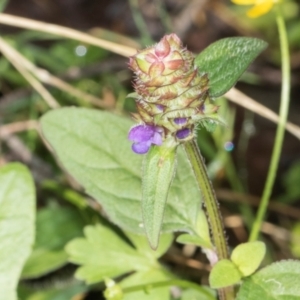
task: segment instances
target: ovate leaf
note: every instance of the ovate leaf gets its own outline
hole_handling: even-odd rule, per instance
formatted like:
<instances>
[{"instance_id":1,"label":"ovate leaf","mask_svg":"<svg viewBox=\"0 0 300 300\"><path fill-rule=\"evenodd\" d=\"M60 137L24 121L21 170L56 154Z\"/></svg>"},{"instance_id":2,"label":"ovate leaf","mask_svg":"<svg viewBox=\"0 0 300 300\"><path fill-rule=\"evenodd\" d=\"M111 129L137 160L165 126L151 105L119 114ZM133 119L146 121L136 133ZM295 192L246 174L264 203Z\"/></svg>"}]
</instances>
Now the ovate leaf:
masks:
<instances>
[{"instance_id":1,"label":"ovate leaf","mask_svg":"<svg viewBox=\"0 0 300 300\"><path fill-rule=\"evenodd\" d=\"M93 197L102 205L109 218L125 230L137 233L144 233L141 211L141 173L143 156L132 153L130 143L127 139L128 132L132 124L130 120L110 113L87 109L69 108L64 108L48 112L41 120L43 134L52 147L63 165L87 191ZM192 171L183 151L178 148L178 160L177 173L171 186L165 212L162 231L186 231L193 232L200 203L200 195Z\"/></svg>"},{"instance_id":2,"label":"ovate leaf","mask_svg":"<svg viewBox=\"0 0 300 300\"><path fill-rule=\"evenodd\" d=\"M244 281L237 296L237 300L256 300L260 299L267 300L296 300L300 299L300 262L298 261L289 260L287 261L282 261L274 263L267 267L259 271Z\"/></svg>"},{"instance_id":3,"label":"ovate leaf","mask_svg":"<svg viewBox=\"0 0 300 300\"><path fill-rule=\"evenodd\" d=\"M0 169L0 300L17 300L16 289L21 271L25 262L31 251L34 239L35 209L35 190L33 180L27 168L22 165L17 163L13 163L5 166Z\"/></svg>"},{"instance_id":4,"label":"ovate leaf","mask_svg":"<svg viewBox=\"0 0 300 300\"><path fill-rule=\"evenodd\" d=\"M221 288L236 284L237 283L241 280L241 274L237 267L229 260L225 259L218 261L213 267L210 273L209 278L210 287L215 288Z\"/></svg>"},{"instance_id":5,"label":"ovate leaf","mask_svg":"<svg viewBox=\"0 0 300 300\"><path fill-rule=\"evenodd\" d=\"M265 255L266 249L266 247L264 243L259 241L253 241L255 242L250 242L241 244L236 247L233 251L231 255L231 260L238 268L244 277L248 276L255 272L256 269L258 268L262 261Z\"/></svg>"},{"instance_id":6,"label":"ovate leaf","mask_svg":"<svg viewBox=\"0 0 300 300\"><path fill-rule=\"evenodd\" d=\"M207 73L209 78L209 93L212 98L219 97L226 93L237 81L250 64L266 47L267 43L257 38L239 37L232 38L228 38L222 39L210 45L195 58L195 63L198 68L200 73Z\"/></svg>"}]
</instances>

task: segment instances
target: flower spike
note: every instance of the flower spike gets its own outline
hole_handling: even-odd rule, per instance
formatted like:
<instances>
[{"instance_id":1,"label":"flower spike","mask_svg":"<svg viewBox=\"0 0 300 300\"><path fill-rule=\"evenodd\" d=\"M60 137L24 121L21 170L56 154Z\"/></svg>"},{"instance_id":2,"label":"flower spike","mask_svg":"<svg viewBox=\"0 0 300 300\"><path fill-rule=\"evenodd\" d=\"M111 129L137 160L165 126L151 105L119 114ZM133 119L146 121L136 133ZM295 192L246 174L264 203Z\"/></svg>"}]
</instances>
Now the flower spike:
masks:
<instances>
[{"instance_id":1,"label":"flower spike","mask_svg":"<svg viewBox=\"0 0 300 300\"><path fill-rule=\"evenodd\" d=\"M136 153L143 154L149 151L151 145L159 145L163 144L173 148L182 143L192 139L195 135L194 133L196 123L203 121L205 122L209 119L218 122L217 113L218 108L209 97L208 90L208 76L200 73L194 63L194 55L185 48L176 34L171 34L163 37L160 42L153 46L140 51L130 59L129 66L135 73L134 88L138 114L137 121L144 124L132 128L129 134L129 139L133 141L132 149Z\"/></svg>"}]
</instances>

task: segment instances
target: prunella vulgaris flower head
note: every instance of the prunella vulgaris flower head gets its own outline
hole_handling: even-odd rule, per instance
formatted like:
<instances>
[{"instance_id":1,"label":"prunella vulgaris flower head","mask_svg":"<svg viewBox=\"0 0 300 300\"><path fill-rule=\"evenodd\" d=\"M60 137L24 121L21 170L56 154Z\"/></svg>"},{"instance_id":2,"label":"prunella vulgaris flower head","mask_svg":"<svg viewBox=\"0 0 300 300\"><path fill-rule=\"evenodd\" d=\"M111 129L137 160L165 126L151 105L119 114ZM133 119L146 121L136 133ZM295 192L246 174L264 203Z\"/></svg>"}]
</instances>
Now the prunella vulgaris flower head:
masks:
<instances>
[{"instance_id":1,"label":"prunella vulgaris flower head","mask_svg":"<svg viewBox=\"0 0 300 300\"><path fill-rule=\"evenodd\" d=\"M161 143L167 144L171 147L176 147L176 145L194 138L195 134L195 125L200 122L217 122L217 108L209 97L208 91L209 85L207 74L201 74L198 69L194 64L194 55L185 48L176 34L171 34L163 37L160 42L153 46L140 51L130 59L129 65L135 74L134 86L135 90L135 96L138 114L134 116L138 122L143 125L133 127L129 133L129 137L134 143L132 148L134 152L141 154L146 153L152 144L161 145L156 143L154 137L159 135ZM134 138L138 129L144 131L144 137L151 131L147 142Z\"/></svg>"}]
</instances>

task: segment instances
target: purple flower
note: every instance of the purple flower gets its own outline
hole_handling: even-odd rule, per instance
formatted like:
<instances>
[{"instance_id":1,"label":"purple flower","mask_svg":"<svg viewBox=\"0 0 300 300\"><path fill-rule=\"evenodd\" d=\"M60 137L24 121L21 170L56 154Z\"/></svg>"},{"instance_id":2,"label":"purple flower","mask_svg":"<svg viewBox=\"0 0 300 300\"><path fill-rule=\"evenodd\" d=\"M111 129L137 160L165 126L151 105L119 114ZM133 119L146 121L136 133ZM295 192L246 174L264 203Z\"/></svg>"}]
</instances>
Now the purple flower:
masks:
<instances>
[{"instance_id":1,"label":"purple flower","mask_svg":"<svg viewBox=\"0 0 300 300\"><path fill-rule=\"evenodd\" d=\"M175 124L179 125L186 124L187 120L187 118L175 118L174 120Z\"/></svg>"},{"instance_id":2,"label":"purple flower","mask_svg":"<svg viewBox=\"0 0 300 300\"><path fill-rule=\"evenodd\" d=\"M132 149L135 153L139 154L143 154L148 152L149 149L152 144L159 145L163 144L162 143L162 128L151 125L138 125L134 127L129 131L128 138L129 140L133 141Z\"/></svg>"},{"instance_id":3,"label":"purple flower","mask_svg":"<svg viewBox=\"0 0 300 300\"><path fill-rule=\"evenodd\" d=\"M176 137L179 139L183 139L189 136L190 134L190 129L186 128L182 129L176 132Z\"/></svg>"}]
</instances>

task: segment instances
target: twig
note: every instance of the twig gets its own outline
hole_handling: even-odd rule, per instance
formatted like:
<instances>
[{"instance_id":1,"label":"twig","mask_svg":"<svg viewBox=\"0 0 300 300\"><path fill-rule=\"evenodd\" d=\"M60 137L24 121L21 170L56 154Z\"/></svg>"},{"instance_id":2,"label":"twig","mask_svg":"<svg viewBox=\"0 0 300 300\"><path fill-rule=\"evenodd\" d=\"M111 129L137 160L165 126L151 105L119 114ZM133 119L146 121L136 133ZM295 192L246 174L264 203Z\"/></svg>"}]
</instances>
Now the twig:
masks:
<instances>
[{"instance_id":1,"label":"twig","mask_svg":"<svg viewBox=\"0 0 300 300\"><path fill-rule=\"evenodd\" d=\"M12 134L16 133L33 129L38 130L38 121L34 120L26 120L28 121L24 121L16 122L4 125L0 127L0 138Z\"/></svg>"},{"instance_id":2,"label":"twig","mask_svg":"<svg viewBox=\"0 0 300 300\"><path fill-rule=\"evenodd\" d=\"M57 25L33 20L12 15L0 13L0 23L12 26L18 27L25 28L38 31L46 32L54 35L76 40L102 48L112 52L126 57L134 55L136 53L136 49L94 37L88 34L69 28Z\"/></svg>"}]
</instances>

